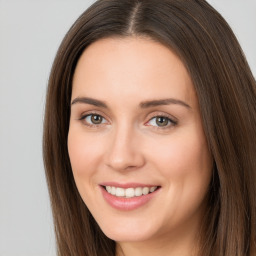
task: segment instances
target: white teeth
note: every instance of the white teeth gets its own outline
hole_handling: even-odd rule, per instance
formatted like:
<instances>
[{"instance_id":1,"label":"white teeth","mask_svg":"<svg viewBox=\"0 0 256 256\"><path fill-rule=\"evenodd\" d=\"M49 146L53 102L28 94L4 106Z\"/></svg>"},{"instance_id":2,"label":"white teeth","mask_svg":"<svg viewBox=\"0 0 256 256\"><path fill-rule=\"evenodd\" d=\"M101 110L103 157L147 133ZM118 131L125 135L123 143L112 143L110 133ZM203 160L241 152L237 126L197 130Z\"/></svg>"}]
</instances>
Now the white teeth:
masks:
<instances>
[{"instance_id":1,"label":"white teeth","mask_svg":"<svg viewBox=\"0 0 256 256\"><path fill-rule=\"evenodd\" d=\"M133 198L131 197L146 195L155 191L157 188L156 186L152 187L145 187L129 188L125 189L123 188L110 186L106 186L106 191L109 193L118 197L120 197Z\"/></svg>"},{"instance_id":2,"label":"white teeth","mask_svg":"<svg viewBox=\"0 0 256 256\"><path fill-rule=\"evenodd\" d=\"M155 191L157 187L156 186L154 187L150 187L149 191L152 192L154 192Z\"/></svg>"},{"instance_id":3,"label":"white teeth","mask_svg":"<svg viewBox=\"0 0 256 256\"><path fill-rule=\"evenodd\" d=\"M135 192L134 188L127 188L125 191L125 195L127 198L134 197L135 193Z\"/></svg>"},{"instance_id":4,"label":"white teeth","mask_svg":"<svg viewBox=\"0 0 256 256\"><path fill-rule=\"evenodd\" d=\"M111 192L109 192L113 195L117 194L116 193L116 188L115 187L111 187Z\"/></svg>"},{"instance_id":5,"label":"white teeth","mask_svg":"<svg viewBox=\"0 0 256 256\"><path fill-rule=\"evenodd\" d=\"M147 195L149 192L149 188L148 187L144 187L142 191L143 195Z\"/></svg>"},{"instance_id":6,"label":"white teeth","mask_svg":"<svg viewBox=\"0 0 256 256\"><path fill-rule=\"evenodd\" d=\"M119 197L121 197L125 196L125 189L117 187L116 190L116 194L115 195Z\"/></svg>"},{"instance_id":7,"label":"white teeth","mask_svg":"<svg viewBox=\"0 0 256 256\"><path fill-rule=\"evenodd\" d=\"M138 187L139 188L135 188L135 196L141 196L142 194L142 188Z\"/></svg>"}]
</instances>

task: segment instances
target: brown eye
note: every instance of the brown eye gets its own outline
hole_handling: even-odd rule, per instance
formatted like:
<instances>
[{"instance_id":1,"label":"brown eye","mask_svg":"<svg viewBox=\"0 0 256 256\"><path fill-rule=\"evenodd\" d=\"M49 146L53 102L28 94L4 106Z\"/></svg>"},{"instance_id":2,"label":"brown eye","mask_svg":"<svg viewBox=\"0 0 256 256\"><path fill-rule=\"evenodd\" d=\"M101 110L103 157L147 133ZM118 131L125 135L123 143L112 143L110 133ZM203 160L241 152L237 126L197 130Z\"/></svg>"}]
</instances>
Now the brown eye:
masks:
<instances>
[{"instance_id":1,"label":"brown eye","mask_svg":"<svg viewBox=\"0 0 256 256\"><path fill-rule=\"evenodd\" d=\"M83 123L89 126L99 125L107 123L107 120L103 117L101 115L95 114L89 114L85 116L80 119L81 120L83 120Z\"/></svg>"},{"instance_id":2,"label":"brown eye","mask_svg":"<svg viewBox=\"0 0 256 256\"><path fill-rule=\"evenodd\" d=\"M91 119L91 123L96 124L101 124L102 120L103 120L102 116L93 114L92 116L91 114L91 118L89 119Z\"/></svg>"},{"instance_id":3,"label":"brown eye","mask_svg":"<svg viewBox=\"0 0 256 256\"><path fill-rule=\"evenodd\" d=\"M177 125L177 121L175 121L166 116L156 116L152 118L151 118L147 124L148 124L154 127L159 128L169 128L173 126Z\"/></svg>"},{"instance_id":4,"label":"brown eye","mask_svg":"<svg viewBox=\"0 0 256 256\"><path fill-rule=\"evenodd\" d=\"M156 117L156 124L161 127L166 126L168 125L169 121L169 119L165 117L159 116L160 117Z\"/></svg>"}]
</instances>

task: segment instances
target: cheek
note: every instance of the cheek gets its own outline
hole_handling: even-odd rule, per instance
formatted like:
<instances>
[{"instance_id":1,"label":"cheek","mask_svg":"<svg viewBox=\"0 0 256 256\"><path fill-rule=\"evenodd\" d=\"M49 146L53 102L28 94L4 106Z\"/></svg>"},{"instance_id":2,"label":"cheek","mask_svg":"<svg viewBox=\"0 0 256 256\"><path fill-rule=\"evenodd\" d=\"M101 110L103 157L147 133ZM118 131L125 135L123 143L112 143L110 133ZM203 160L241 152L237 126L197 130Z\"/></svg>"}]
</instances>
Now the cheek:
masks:
<instances>
[{"instance_id":1,"label":"cheek","mask_svg":"<svg viewBox=\"0 0 256 256\"><path fill-rule=\"evenodd\" d=\"M205 141L204 137L200 136L196 133L189 132L187 133L183 133L182 136L173 136L159 144L161 146L161 150L152 144L151 149L155 149L151 153L151 163L158 172L164 178L163 185L165 196L161 203L163 212L166 212L165 218L168 223L185 223L194 216L198 216L199 212L203 213L203 202L208 190L211 179L212 171L212 159Z\"/></svg>"},{"instance_id":2,"label":"cheek","mask_svg":"<svg viewBox=\"0 0 256 256\"><path fill-rule=\"evenodd\" d=\"M99 140L95 140L92 136L84 135L81 131L73 129L74 130L70 129L68 137L68 150L71 164L73 173L77 183L77 178L89 177L93 173L96 168L96 166L99 162L99 159L101 154L100 150L102 147L99 142Z\"/></svg>"},{"instance_id":3,"label":"cheek","mask_svg":"<svg viewBox=\"0 0 256 256\"><path fill-rule=\"evenodd\" d=\"M89 209L93 209L96 207L93 200L96 187L94 178L98 168L100 156L101 154L100 150L102 146L99 141L95 139L95 137L89 135L78 129L71 127L69 131L68 138L68 149L72 170L75 182L78 190L83 200Z\"/></svg>"},{"instance_id":4,"label":"cheek","mask_svg":"<svg viewBox=\"0 0 256 256\"><path fill-rule=\"evenodd\" d=\"M178 199L176 203L180 205L185 204L189 201L197 203L205 196L211 179L212 171L212 158L207 146L207 144L203 132L197 129L191 129L162 140L159 144L161 148L156 145L151 145L151 152L147 151L150 155L149 159L152 159L151 163L165 179L165 183L169 189L168 193L174 195L173 200Z\"/></svg>"},{"instance_id":5,"label":"cheek","mask_svg":"<svg viewBox=\"0 0 256 256\"><path fill-rule=\"evenodd\" d=\"M207 145L204 134L201 130L195 129L188 129L162 140L159 144L161 148L155 146L151 146L151 149L155 149L151 156L155 158L155 163L158 163L160 168L158 169L163 171L165 176L170 176L170 178L180 178L192 175L200 175L205 172L209 173L209 169L211 169L212 160Z\"/></svg>"}]
</instances>

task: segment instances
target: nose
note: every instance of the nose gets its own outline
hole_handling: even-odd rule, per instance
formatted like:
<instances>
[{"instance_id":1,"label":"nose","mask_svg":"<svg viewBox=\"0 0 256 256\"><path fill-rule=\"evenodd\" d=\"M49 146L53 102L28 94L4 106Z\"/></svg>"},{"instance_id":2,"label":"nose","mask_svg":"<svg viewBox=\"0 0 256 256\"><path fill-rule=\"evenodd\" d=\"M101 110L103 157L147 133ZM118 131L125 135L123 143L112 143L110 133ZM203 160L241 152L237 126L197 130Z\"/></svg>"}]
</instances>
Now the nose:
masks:
<instances>
[{"instance_id":1,"label":"nose","mask_svg":"<svg viewBox=\"0 0 256 256\"><path fill-rule=\"evenodd\" d=\"M109 147L108 147L105 160L108 167L116 171L120 171L135 170L142 167L145 163L145 161L142 148L141 139L134 129L130 128L127 126L119 127L119 128L112 132L111 136L109 138Z\"/></svg>"}]
</instances>

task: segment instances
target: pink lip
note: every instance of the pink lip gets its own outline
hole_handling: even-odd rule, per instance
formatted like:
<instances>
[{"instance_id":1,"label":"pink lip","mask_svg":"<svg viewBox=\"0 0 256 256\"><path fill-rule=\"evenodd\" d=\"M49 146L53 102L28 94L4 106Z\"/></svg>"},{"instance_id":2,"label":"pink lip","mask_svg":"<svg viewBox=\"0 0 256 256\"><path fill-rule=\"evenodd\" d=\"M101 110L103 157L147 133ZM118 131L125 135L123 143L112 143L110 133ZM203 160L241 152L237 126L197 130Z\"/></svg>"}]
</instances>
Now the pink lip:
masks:
<instances>
[{"instance_id":1,"label":"pink lip","mask_svg":"<svg viewBox=\"0 0 256 256\"><path fill-rule=\"evenodd\" d=\"M101 185L100 188L102 192L103 197L109 205L116 209L125 211L134 210L146 204L147 203L154 197L158 194L159 189L158 189L152 193L149 193L149 194L131 198L127 198L119 197L109 194ZM121 187L125 188L131 187L135 187L135 186L131 186L131 184L130 183L128 187L126 183L125 186L120 186L120 184L116 187ZM148 187L143 184L143 186L139 186L137 183L136 186L137 187ZM148 186L150 187L154 187L152 186Z\"/></svg>"}]
</instances>

